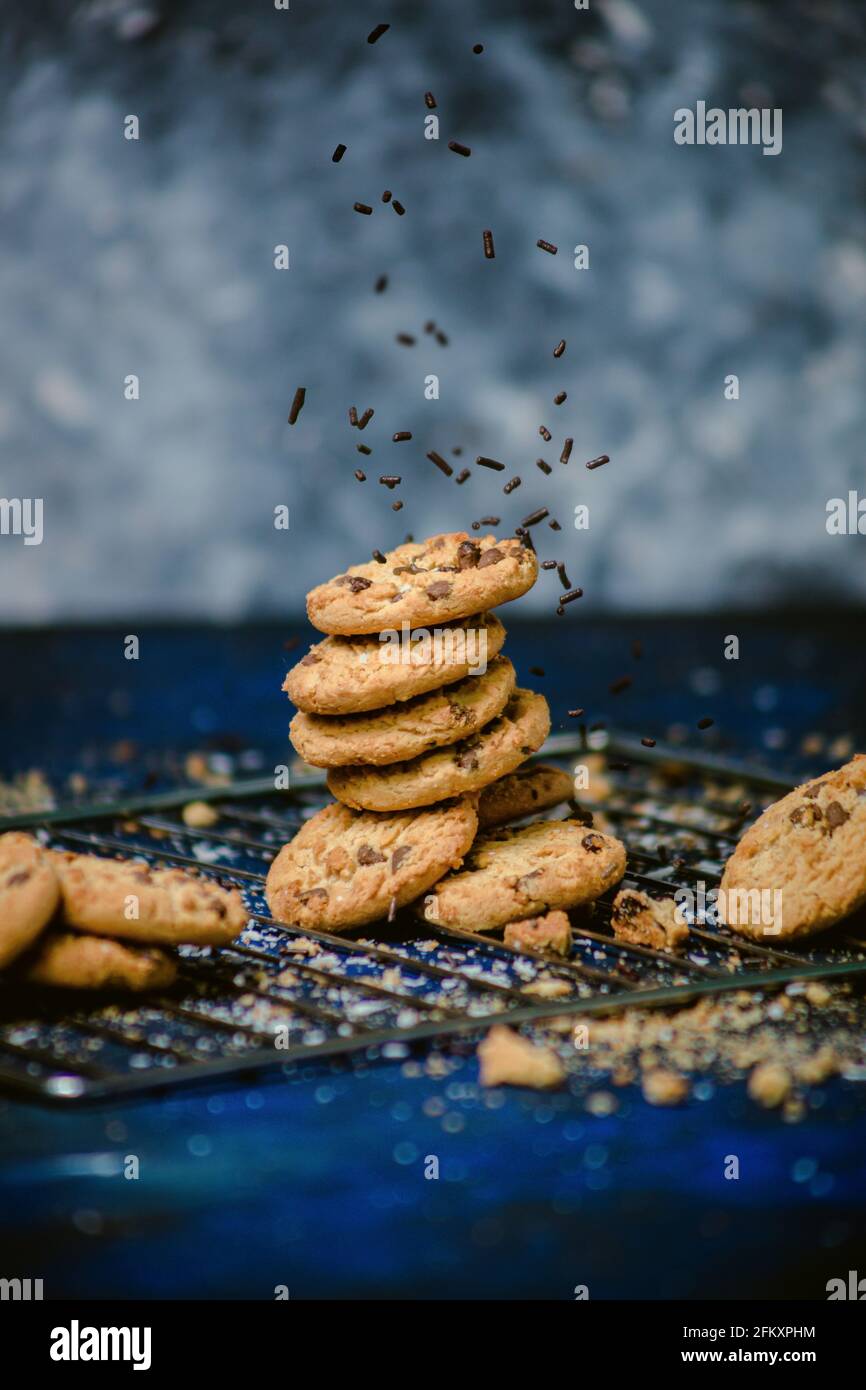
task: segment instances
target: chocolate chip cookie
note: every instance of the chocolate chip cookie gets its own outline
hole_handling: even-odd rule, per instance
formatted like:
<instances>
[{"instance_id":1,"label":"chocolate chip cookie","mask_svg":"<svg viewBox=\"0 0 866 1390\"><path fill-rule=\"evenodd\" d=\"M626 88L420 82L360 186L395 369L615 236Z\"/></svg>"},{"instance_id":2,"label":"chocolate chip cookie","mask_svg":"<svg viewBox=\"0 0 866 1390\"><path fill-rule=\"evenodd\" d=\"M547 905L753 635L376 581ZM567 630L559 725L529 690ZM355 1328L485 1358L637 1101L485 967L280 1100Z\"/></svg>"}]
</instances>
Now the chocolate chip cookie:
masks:
<instances>
[{"instance_id":1,"label":"chocolate chip cookie","mask_svg":"<svg viewBox=\"0 0 866 1390\"><path fill-rule=\"evenodd\" d=\"M517 538L496 539L492 534L474 539L464 532L439 535L419 543L409 542L386 554L384 565L375 560L354 567L312 590L307 596L307 613L312 624L325 633L355 635L397 628L405 621L413 628L449 622L519 597L535 583L538 571L537 555Z\"/></svg>"},{"instance_id":2,"label":"chocolate chip cookie","mask_svg":"<svg viewBox=\"0 0 866 1390\"><path fill-rule=\"evenodd\" d=\"M173 983L177 973L175 961L159 948L133 947L108 938L51 929L22 964L22 976L28 983L84 990L121 990L135 992L162 989Z\"/></svg>"},{"instance_id":3,"label":"chocolate chip cookie","mask_svg":"<svg viewBox=\"0 0 866 1390\"><path fill-rule=\"evenodd\" d=\"M566 771L549 764L535 764L521 768L484 788L479 799L479 829L484 830L548 809L573 797L573 779Z\"/></svg>"},{"instance_id":4,"label":"chocolate chip cookie","mask_svg":"<svg viewBox=\"0 0 866 1390\"><path fill-rule=\"evenodd\" d=\"M266 897L275 920L299 927L338 931L381 919L392 910L414 900L447 871L458 866L472 843L478 825L473 797L464 797L417 812L389 815L356 812L339 803L331 803L305 823L295 837L280 852L267 874Z\"/></svg>"},{"instance_id":5,"label":"chocolate chip cookie","mask_svg":"<svg viewBox=\"0 0 866 1390\"><path fill-rule=\"evenodd\" d=\"M544 697L527 690L517 689L502 714L473 736L447 748L434 750L407 762L395 763L382 768L359 767L337 768L329 772L327 782L332 795L353 808L386 812L428 805L452 796L476 791L513 770L544 743L550 728L549 711Z\"/></svg>"},{"instance_id":6,"label":"chocolate chip cookie","mask_svg":"<svg viewBox=\"0 0 866 1390\"><path fill-rule=\"evenodd\" d=\"M50 859L61 885L61 919L65 924L89 933L152 943L211 945L226 945L240 933L249 918L240 895L236 890L227 890L210 881L176 869L156 869L135 860L120 861L70 853L51 852Z\"/></svg>"},{"instance_id":7,"label":"chocolate chip cookie","mask_svg":"<svg viewBox=\"0 0 866 1390\"><path fill-rule=\"evenodd\" d=\"M689 932L687 924L681 919L675 901L670 898L655 899L640 891L624 888L617 895L612 905L611 925L617 939L659 950L675 950L688 940Z\"/></svg>"},{"instance_id":8,"label":"chocolate chip cookie","mask_svg":"<svg viewBox=\"0 0 866 1390\"><path fill-rule=\"evenodd\" d=\"M404 629L398 624L387 634L352 637L330 636L312 647L289 672L282 687L299 709L309 714L338 715L381 709L482 672L500 651L506 638L505 628L494 614L482 613L461 621L438 625L433 629Z\"/></svg>"},{"instance_id":9,"label":"chocolate chip cookie","mask_svg":"<svg viewBox=\"0 0 866 1390\"><path fill-rule=\"evenodd\" d=\"M431 749L452 744L483 728L505 708L515 686L515 671L507 657L499 656L493 661L485 674L469 677L443 690L432 692L384 710L343 716L318 716L299 712L290 725L290 738L297 752L310 764L326 768L353 765L385 765L414 758Z\"/></svg>"},{"instance_id":10,"label":"chocolate chip cookie","mask_svg":"<svg viewBox=\"0 0 866 1390\"><path fill-rule=\"evenodd\" d=\"M431 923L487 931L513 921L543 914L552 908L567 909L595 900L623 876L626 862L625 847L615 838L590 829L573 819L558 821L539 821L522 828L498 830L479 836L460 871L449 874L417 905L418 914Z\"/></svg>"},{"instance_id":11,"label":"chocolate chip cookie","mask_svg":"<svg viewBox=\"0 0 866 1390\"><path fill-rule=\"evenodd\" d=\"M40 934L56 910L60 895L58 882L47 855L32 837L22 833L10 832L0 836L0 968L7 965L30 946Z\"/></svg>"},{"instance_id":12,"label":"chocolate chip cookie","mask_svg":"<svg viewBox=\"0 0 866 1390\"><path fill-rule=\"evenodd\" d=\"M825 930L866 902L866 755L859 754L841 768L808 782L769 807L743 836L726 865L720 886L719 915L733 931L769 944Z\"/></svg>"}]
</instances>

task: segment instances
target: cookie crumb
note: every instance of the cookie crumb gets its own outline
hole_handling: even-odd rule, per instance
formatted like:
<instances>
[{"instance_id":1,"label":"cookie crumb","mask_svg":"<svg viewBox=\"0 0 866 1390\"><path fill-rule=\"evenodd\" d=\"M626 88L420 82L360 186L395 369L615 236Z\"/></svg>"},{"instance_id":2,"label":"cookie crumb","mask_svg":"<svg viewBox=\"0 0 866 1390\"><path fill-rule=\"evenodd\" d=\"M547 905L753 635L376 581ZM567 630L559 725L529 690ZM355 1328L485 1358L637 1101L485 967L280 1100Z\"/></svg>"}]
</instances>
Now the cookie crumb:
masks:
<instances>
[{"instance_id":1,"label":"cookie crumb","mask_svg":"<svg viewBox=\"0 0 866 1390\"><path fill-rule=\"evenodd\" d=\"M761 1064L754 1068L749 1077L747 1088L750 1098L766 1108L774 1108L782 1104L788 1097L791 1089L791 1078L788 1072L779 1064L768 1062Z\"/></svg>"},{"instance_id":2,"label":"cookie crumb","mask_svg":"<svg viewBox=\"0 0 866 1390\"><path fill-rule=\"evenodd\" d=\"M688 1081L677 1073L658 1068L645 1072L642 1081L642 1092L645 1100L652 1105L676 1105L686 1098L688 1091Z\"/></svg>"},{"instance_id":3,"label":"cookie crumb","mask_svg":"<svg viewBox=\"0 0 866 1390\"><path fill-rule=\"evenodd\" d=\"M568 916L562 911L551 911L546 914L524 919L507 924L504 931L504 941L506 945L522 950L533 952L548 952L562 956L568 956L571 948L571 931Z\"/></svg>"},{"instance_id":4,"label":"cookie crumb","mask_svg":"<svg viewBox=\"0 0 866 1390\"><path fill-rule=\"evenodd\" d=\"M540 1089L555 1087L563 1082L565 1075L564 1069L557 1055L549 1049L533 1044L506 1025L498 1024L493 1026L478 1048L480 1084L487 1087L509 1084Z\"/></svg>"},{"instance_id":5,"label":"cookie crumb","mask_svg":"<svg viewBox=\"0 0 866 1390\"><path fill-rule=\"evenodd\" d=\"M219 819L219 814L212 805L203 801L193 801L183 806L182 817L185 825L192 828L205 828L215 825Z\"/></svg>"}]
</instances>

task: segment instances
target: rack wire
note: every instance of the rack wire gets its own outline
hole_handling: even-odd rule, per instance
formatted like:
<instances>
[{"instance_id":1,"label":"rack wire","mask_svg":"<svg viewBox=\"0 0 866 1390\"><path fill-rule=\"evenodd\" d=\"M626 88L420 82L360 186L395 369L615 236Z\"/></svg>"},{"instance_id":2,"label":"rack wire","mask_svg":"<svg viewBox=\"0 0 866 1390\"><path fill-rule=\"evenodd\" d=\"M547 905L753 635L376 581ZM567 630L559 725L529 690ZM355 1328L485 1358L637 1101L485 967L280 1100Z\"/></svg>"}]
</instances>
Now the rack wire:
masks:
<instances>
[{"instance_id":1,"label":"rack wire","mask_svg":"<svg viewBox=\"0 0 866 1390\"><path fill-rule=\"evenodd\" d=\"M572 945L568 958L544 956L507 946L497 934L422 924L410 913L341 935L277 924L269 915L262 890L268 865L279 849L327 799L322 775L305 771L294 777L291 791L277 793L266 779L128 797L118 801L0 820L0 830L29 827L45 844L99 854L136 856L154 865L186 867L242 891L251 916L241 937L226 949L181 947L178 982L165 994L133 1000L32 989L8 975L0 979L0 1086L44 1101L81 1102L231 1076L360 1050L370 1056L401 1057L426 1043L482 1034L495 1021L532 1028L551 1018L614 1012L628 1006L677 1007L705 994L777 988L796 980L866 975L866 946L847 925L803 950L746 941L695 912L686 949L675 954L614 940L609 924L614 889L590 909L572 914ZM765 768L663 745L647 750L638 738L606 734L593 757L604 757L602 800L580 800L581 809L625 841L629 862L623 884L656 895L718 887L724 861L747 823L791 785ZM551 738L540 756L572 767L588 760L582 740L560 734ZM219 825L205 829L189 828L176 813L190 799L215 802Z\"/></svg>"}]
</instances>

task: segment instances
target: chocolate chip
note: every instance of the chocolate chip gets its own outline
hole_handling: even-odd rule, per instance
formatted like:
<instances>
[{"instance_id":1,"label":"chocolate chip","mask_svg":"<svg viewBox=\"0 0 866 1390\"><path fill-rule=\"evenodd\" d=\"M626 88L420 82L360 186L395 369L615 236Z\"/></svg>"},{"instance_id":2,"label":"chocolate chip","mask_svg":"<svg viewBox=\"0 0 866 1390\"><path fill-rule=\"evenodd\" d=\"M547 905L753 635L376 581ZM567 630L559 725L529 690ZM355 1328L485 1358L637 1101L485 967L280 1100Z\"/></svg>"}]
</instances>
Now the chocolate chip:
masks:
<instances>
[{"instance_id":1,"label":"chocolate chip","mask_svg":"<svg viewBox=\"0 0 866 1390\"><path fill-rule=\"evenodd\" d=\"M319 664L321 662L321 658L311 651L306 654L302 659L300 664L305 665Z\"/></svg>"},{"instance_id":2,"label":"chocolate chip","mask_svg":"<svg viewBox=\"0 0 866 1390\"><path fill-rule=\"evenodd\" d=\"M328 896L327 890L318 887L299 894L299 899L302 904L308 903L311 899L318 898L327 900Z\"/></svg>"},{"instance_id":3,"label":"chocolate chip","mask_svg":"<svg viewBox=\"0 0 866 1390\"><path fill-rule=\"evenodd\" d=\"M831 834L833 829L843 824L850 818L849 814L838 802L834 800L826 808L826 820L831 829Z\"/></svg>"},{"instance_id":4,"label":"chocolate chip","mask_svg":"<svg viewBox=\"0 0 866 1390\"><path fill-rule=\"evenodd\" d=\"M6 882L7 888L19 886L28 881L31 877L31 870L23 870L13 874Z\"/></svg>"},{"instance_id":5,"label":"chocolate chip","mask_svg":"<svg viewBox=\"0 0 866 1390\"><path fill-rule=\"evenodd\" d=\"M497 549L495 546L482 553L478 561L478 568L482 568L499 563L505 558L501 550Z\"/></svg>"},{"instance_id":6,"label":"chocolate chip","mask_svg":"<svg viewBox=\"0 0 866 1390\"><path fill-rule=\"evenodd\" d=\"M826 781L819 781L805 788L803 794L807 799L815 799L818 795L821 789L826 785Z\"/></svg>"},{"instance_id":7,"label":"chocolate chip","mask_svg":"<svg viewBox=\"0 0 866 1390\"><path fill-rule=\"evenodd\" d=\"M384 862L386 857L374 850L370 845L364 844L358 850L357 858L360 865L369 865Z\"/></svg>"},{"instance_id":8,"label":"chocolate chip","mask_svg":"<svg viewBox=\"0 0 866 1390\"><path fill-rule=\"evenodd\" d=\"M476 751L472 748L468 748L463 750L456 755L455 760L457 766L464 770L470 771L477 770L479 765Z\"/></svg>"},{"instance_id":9,"label":"chocolate chip","mask_svg":"<svg viewBox=\"0 0 866 1390\"><path fill-rule=\"evenodd\" d=\"M459 571L477 567L479 564L481 553L480 546L476 543L468 539L459 545L457 553L458 565Z\"/></svg>"},{"instance_id":10,"label":"chocolate chip","mask_svg":"<svg viewBox=\"0 0 866 1390\"><path fill-rule=\"evenodd\" d=\"M371 586L371 581L359 576L344 575L336 579L335 583L339 585L348 586L353 594L361 592Z\"/></svg>"},{"instance_id":11,"label":"chocolate chip","mask_svg":"<svg viewBox=\"0 0 866 1390\"><path fill-rule=\"evenodd\" d=\"M432 601L446 596L452 592L452 585L447 581L437 581L426 589L426 594Z\"/></svg>"},{"instance_id":12,"label":"chocolate chip","mask_svg":"<svg viewBox=\"0 0 866 1390\"><path fill-rule=\"evenodd\" d=\"M400 847L393 853L391 861L391 872L395 873L400 866L411 852L411 846L404 845Z\"/></svg>"},{"instance_id":13,"label":"chocolate chip","mask_svg":"<svg viewBox=\"0 0 866 1390\"><path fill-rule=\"evenodd\" d=\"M604 848L604 842L603 837L596 833L590 833L583 838L582 845L589 853L598 853Z\"/></svg>"}]
</instances>

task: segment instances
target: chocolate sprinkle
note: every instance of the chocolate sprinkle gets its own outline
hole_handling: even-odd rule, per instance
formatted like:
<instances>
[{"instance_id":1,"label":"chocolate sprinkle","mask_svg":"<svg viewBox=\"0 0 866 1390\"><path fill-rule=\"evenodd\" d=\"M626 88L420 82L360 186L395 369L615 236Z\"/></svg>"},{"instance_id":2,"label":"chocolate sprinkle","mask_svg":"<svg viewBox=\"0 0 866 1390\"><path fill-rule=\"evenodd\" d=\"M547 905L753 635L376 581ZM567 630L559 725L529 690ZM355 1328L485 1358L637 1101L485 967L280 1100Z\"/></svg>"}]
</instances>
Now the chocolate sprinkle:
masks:
<instances>
[{"instance_id":1,"label":"chocolate sprinkle","mask_svg":"<svg viewBox=\"0 0 866 1390\"><path fill-rule=\"evenodd\" d=\"M550 431L544 425L540 425L538 431L542 438L548 443L552 438Z\"/></svg>"},{"instance_id":2,"label":"chocolate sprinkle","mask_svg":"<svg viewBox=\"0 0 866 1390\"><path fill-rule=\"evenodd\" d=\"M372 558L379 563L383 564L387 563L385 555L377 549L374 549L372 553Z\"/></svg>"},{"instance_id":3,"label":"chocolate sprinkle","mask_svg":"<svg viewBox=\"0 0 866 1390\"><path fill-rule=\"evenodd\" d=\"M531 513L521 521L522 527L530 527L541 522L549 516L549 509L542 507Z\"/></svg>"},{"instance_id":4,"label":"chocolate sprinkle","mask_svg":"<svg viewBox=\"0 0 866 1390\"><path fill-rule=\"evenodd\" d=\"M372 449L368 446L362 443L356 444L356 450L364 455L372 455Z\"/></svg>"},{"instance_id":5,"label":"chocolate sprinkle","mask_svg":"<svg viewBox=\"0 0 866 1390\"><path fill-rule=\"evenodd\" d=\"M352 205L355 211L363 215L372 215L372 207L368 205L358 202L356 202Z\"/></svg>"},{"instance_id":6,"label":"chocolate sprinkle","mask_svg":"<svg viewBox=\"0 0 866 1390\"><path fill-rule=\"evenodd\" d=\"M404 442L412 439L412 433L409 431L398 431L393 434L392 438L392 442Z\"/></svg>"},{"instance_id":7,"label":"chocolate sprinkle","mask_svg":"<svg viewBox=\"0 0 866 1390\"><path fill-rule=\"evenodd\" d=\"M553 244L540 239L536 243L537 247L553 255L556 255L558 248Z\"/></svg>"},{"instance_id":8,"label":"chocolate sprinkle","mask_svg":"<svg viewBox=\"0 0 866 1390\"><path fill-rule=\"evenodd\" d=\"M455 481L458 485L462 485L471 475L469 469L464 469L456 476Z\"/></svg>"},{"instance_id":9,"label":"chocolate sprinkle","mask_svg":"<svg viewBox=\"0 0 866 1390\"><path fill-rule=\"evenodd\" d=\"M641 738L641 744L648 748L652 748L656 746L656 739L648 737L643 737L645 738Z\"/></svg>"},{"instance_id":10,"label":"chocolate sprinkle","mask_svg":"<svg viewBox=\"0 0 866 1390\"><path fill-rule=\"evenodd\" d=\"M553 350L553 356L556 358L560 358L566 350L566 340L560 340Z\"/></svg>"},{"instance_id":11,"label":"chocolate sprinkle","mask_svg":"<svg viewBox=\"0 0 866 1390\"><path fill-rule=\"evenodd\" d=\"M536 461L536 465L544 474L549 475L552 471L551 467L546 462L543 458L538 458Z\"/></svg>"},{"instance_id":12,"label":"chocolate sprinkle","mask_svg":"<svg viewBox=\"0 0 866 1390\"><path fill-rule=\"evenodd\" d=\"M533 666L529 668L530 674L539 677L545 677L545 672L544 668L537 666Z\"/></svg>"},{"instance_id":13,"label":"chocolate sprinkle","mask_svg":"<svg viewBox=\"0 0 866 1390\"><path fill-rule=\"evenodd\" d=\"M697 723L697 728L700 730L704 730L714 726L715 720L710 717L702 717Z\"/></svg>"},{"instance_id":14,"label":"chocolate sprinkle","mask_svg":"<svg viewBox=\"0 0 866 1390\"><path fill-rule=\"evenodd\" d=\"M484 254L485 258L490 259L495 258L495 251L492 230L488 229L483 231L483 238Z\"/></svg>"},{"instance_id":15,"label":"chocolate sprinkle","mask_svg":"<svg viewBox=\"0 0 866 1390\"><path fill-rule=\"evenodd\" d=\"M382 203L387 204L391 199L392 195L391 190L387 189L382 192L381 199Z\"/></svg>"},{"instance_id":16,"label":"chocolate sprinkle","mask_svg":"<svg viewBox=\"0 0 866 1390\"><path fill-rule=\"evenodd\" d=\"M379 484L385 486L392 490L403 481L400 475L381 475L379 478Z\"/></svg>"},{"instance_id":17,"label":"chocolate sprinkle","mask_svg":"<svg viewBox=\"0 0 866 1390\"><path fill-rule=\"evenodd\" d=\"M373 29L367 37L368 44L375 44L381 36L391 27L386 23L380 23Z\"/></svg>"},{"instance_id":18,"label":"chocolate sprinkle","mask_svg":"<svg viewBox=\"0 0 866 1390\"><path fill-rule=\"evenodd\" d=\"M355 478L360 482L366 482L366 474L362 470L358 469L354 473Z\"/></svg>"},{"instance_id":19,"label":"chocolate sprinkle","mask_svg":"<svg viewBox=\"0 0 866 1390\"><path fill-rule=\"evenodd\" d=\"M567 711L568 716L574 718L578 718L584 715L585 711L583 708L575 708Z\"/></svg>"},{"instance_id":20,"label":"chocolate sprinkle","mask_svg":"<svg viewBox=\"0 0 866 1390\"><path fill-rule=\"evenodd\" d=\"M364 430L371 419L373 418L374 412L373 408L368 408L358 420L357 427L360 430Z\"/></svg>"},{"instance_id":21,"label":"chocolate sprinkle","mask_svg":"<svg viewBox=\"0 0 866 1390\"><path fill-rule=\"evenodd\" d=\"M509 494L521 485L521 478L515 474L515 477L509 480L503 487L503 492L507 495Z\"/></svg>"},{"instance_id":22,"label":"chocolate sprinkle","mask_svg":"<svg viewBox=\"0 0 866 1390\"><path fill-rule=\"evenodd\" d=\"M572 438L566 438L564 444L560 459L561 464L565 465L568 463L572 450L574 442Z\"/></svg>"},{"instance_id":23,"label":"chocolate sprinkle","mask_svg":"<svg viewBox=\"0 0 866 1390\"><path fill-rule=\"evenodd\" d=\"M402 345L407 346L414 346L416 343L416 338L410 334L404 333L400 333L396 335L396 341Z\"/></svg>"},{"instance_id":24,"label":"chocolate sprinkle","mask_svg":"<svg viewBox=\"0 0 866 1390\"><path fill-rule=\"evenodd\" d=\"M455 141L448 141L448 148L452 151L464 157L469 157L471 154L471 148Z\"/></svg>"},{"instance_id":25,"label":"chocolate sprinkle","mask_svg":"<svg viewBox=\"0 0 866 1390\"><path fill-rule=\"evenodd\" d=\"M431 91L426 92L424 97L425 103L428 109L432 110L436 109L437 104L434 96Z\"/></svg>"},{"instance_id":26,"label":"chocolate sprinkle","mask_svg":"<svg viewBox=\"0 0 866 1390\"><path fill-rule=\"evenodd\" d=\"M560 596L560 604L565 605L583 596L583 589L578 587L568 591Z\"/></svg>"},{"instance_id":27,"label":"chocolate sprinkle","mask_svg":"<svg viewBox=\"0 0 866 1390\"><path fill-rule=\"evenodd\" d=\"M404 504L403 505L402 499L392 503L392 510L396 512L402 509Z\"/></svg>"},{"instance_id":28,"label":"chocolate sprinkle","mask_svg":"<svg viewBox=\"0 0 866 1390\"><path fill-rule=\"evenodd\" d=\"M451 466L435 451L431 450L426 456L447 476L452 476L453 470Z\"/></svg>"},{"instance_id":29,"label":"chocolate sprinkle","mask_svg":"<svg viewBox=\"0 0 866 1390\"><path fill-rule=\"evenodd\" d=\"M392 208L397 215L402 216L405 214L405 207L398 199L394 199L392 203Z\"/></svg>"},{"instance_id":30,"label":"chocolate sprinkle","mask_svg":"<svg viewBox=\"0 0 866 1390\"><path fill-rule=\"evenodd\" d=\"M345 153L347 148L345 144L338 144L335 149L332 155L332 161L335 163L339 163Z\"/></svg>"},{"instance_id":31,"label":"chocolate sprinkle","mask_svg":"<svg viewBox=\"0 0 866 1390\"><path fill-rule=\"evenodd\" d=\"M552 519L548 523L551 530L558 531L562 529L560 525L556 519Z\"/></svg>"},{"instance_id":32,"label":"chocolate sprinkle","mask_svg":"<svg viewBox=\"0 0 866 1390\"><path fill-rule=\"evenodd\" d=\"M481 524L485 525L498 526L501 520L499 516L490 515L481 517L480 520Z\"/></svg>"},{"instance_id":33,"label":"chocolate sprinkle","mask_svg":"<svg viewBox=\"0 0 866 1390\"><path fill-rule=\"evenodd\" d=\"M610 461L608 455L601 455L596 458L587 462L585 467L590 470L600 467Z\"/></svg>"},{"instance_id":34,"label":"chocolate sprinkle","mask_svg":"<svg viewBox=\"0 0 866 1390\"><path fill-rule=\"evenodd\" d=\"M565 391L561 391L553 398L554 404L558 406L565 402L567 398L567 394Z\"/></svg>"},{"instance_id":35,"label":"chocolate sprinkle","mask_svg":"<svg viewBox=\"0 0 866 1390\"><path fill-rule=\"evenodd\" d=\"M552 570L556 568L556 562L553 560L546 560L541 563L541 568L545 570Z\"/></svg>"},{"instance_id":36,"label":"chocolate sprinkle","mask_svg":"<svg viewBox=\"0 0 866 1390\"><path fill-rule=\"evenodd\" d=\"M567 590L571 587L569 579L565 569L564 563L560 563L556 565L560 581L564 589Z\"/></svg>"},{"instance_id":37,"label":"chocolate sprinkle","mask_svg":"<svg viewBox=\"0 0 866 1390\"><path fill-rule=\"evenodd\" d=\"M624 675L610 684L608 688L611 695L616 695L625 691L633 684L633 678L628 675Z\"/></svg>"},{"instance_id":38,"label":"chocolate sprinkle","mask_svg":"<svg viewBox=\"0 0 866 1390\"><path fill-rule=\"evenodd\" d=\"M477 465L499 472L504 471L505 465L502 463L486 456L477 456L475 460Z\"/></svg>"},{"instance_id":39,"label":"chocolate sprinkle","mask_svg":"<svg viewBox=\"0 0 866 1390\"><path fill-rule=\"evenodd\" d=\"M381 275L377 280L374 286L375 293L381 293L386 289L388 282L388 277L385 275Z\"/></svg>"},{"instance_id":40,"label":"chocolate sprinkle","mask_svg":"<svg viewBox=\"0 0 866 1390\"><path fill-rule=\"evenodd\" d=\"M288 423L293 426L296 422L305 402L306 388L302 387L297 387L288 416Z\"/></svg>"}]
</instances>

